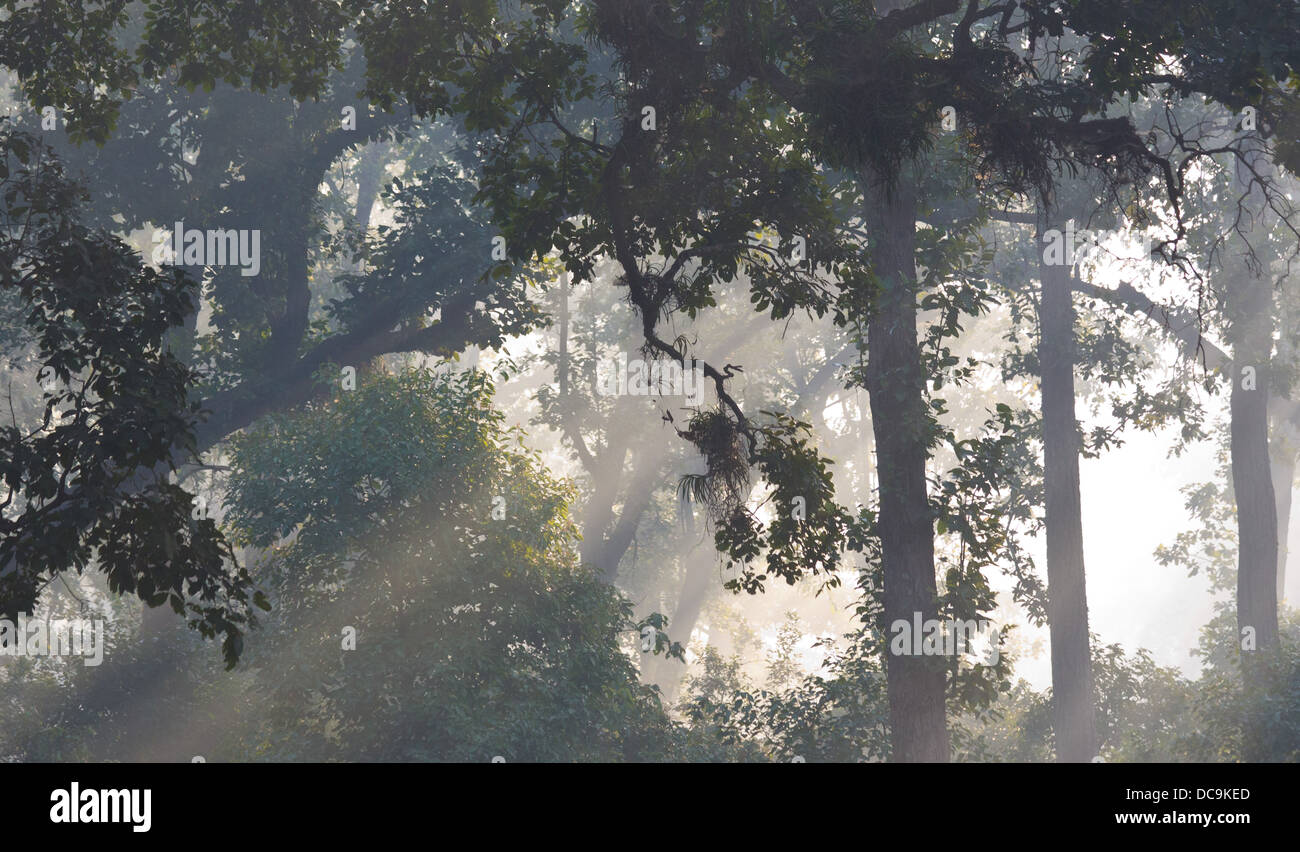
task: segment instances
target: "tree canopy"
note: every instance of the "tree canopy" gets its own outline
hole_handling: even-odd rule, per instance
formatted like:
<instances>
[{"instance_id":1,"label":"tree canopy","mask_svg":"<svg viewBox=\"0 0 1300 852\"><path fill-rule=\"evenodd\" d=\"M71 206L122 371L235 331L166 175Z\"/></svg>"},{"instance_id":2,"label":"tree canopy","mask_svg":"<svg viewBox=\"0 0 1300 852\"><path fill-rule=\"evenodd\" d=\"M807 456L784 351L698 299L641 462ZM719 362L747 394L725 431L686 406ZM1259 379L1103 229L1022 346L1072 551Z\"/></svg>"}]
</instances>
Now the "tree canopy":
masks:
<instances>
[{"instance_id":1,"label":"tree canopy","mask_svg":"<svg viewBox=\"0 0 1300 852\"><path fill-rule=\"evenodd\" d=\"M170 683L175 708L232 706L187 735L235 757L424 760L684 760L1295 759L1296 621L1285 603L1296 436L1294 294L1300 9L1274 0L653 0L245 3L165 0L39 4L2 0L0 51L9 116L0 120L0 344L10 364L10 425L0 426L0 601L5 617L68 606L119 608L134 631L111 675L39 663L3 676L39 701L69 700L87 732L143 713L104 742L110 754L154 754L139 696ZM1096 487L1086 476L1133 439L1218 459L1184 483L1192 529L1172 529L1145 564L1207 578L1199 676L1098 632L1097 561L1089 510L1143 484L1134 472ZM950 649L925 625L996 625L985 654ZM32 757L39 717L27 714L0 751ZM1021 679L1036 651L1024 632L1047 642L1049 669L1036 690ZM1141 702L1148 692L1180 727L1170 736ZM224 673L211 668L199 640L221 638Z\"/></svg>"}]
</instances>

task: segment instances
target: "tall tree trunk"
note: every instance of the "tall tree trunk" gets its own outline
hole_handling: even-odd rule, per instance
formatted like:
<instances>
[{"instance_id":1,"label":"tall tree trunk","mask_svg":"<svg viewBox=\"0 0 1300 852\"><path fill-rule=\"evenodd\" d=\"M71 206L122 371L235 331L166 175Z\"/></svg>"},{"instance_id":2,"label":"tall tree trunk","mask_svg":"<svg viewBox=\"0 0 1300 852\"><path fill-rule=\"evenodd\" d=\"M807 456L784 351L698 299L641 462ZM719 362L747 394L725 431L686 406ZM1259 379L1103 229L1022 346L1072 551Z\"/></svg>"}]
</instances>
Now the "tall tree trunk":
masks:
<instances>
[{"instance_id":1,"label":"tall tree trunk","mask_svg":"<svg viewBox=\"0 0 1300 852\"><path fill-rule=\"evenodd\" d=\"M611 430L606 447L595 456L595 467L590 472L593 482L592 494L584 505L581 526L583 540L580 549L580 558L583 563L595 564L599 557L599 551L603 546L606 533L614 518L614 505L622 479L628 450L628 436L625 431Z\"/></svg>"},{"instance_id":2,"label":"tall tree trunk","mask_svg":"<svg viewBox=\"0 0 1300 852\"><path fill-rule=\"evenodd\" d=\"M559 308L559 315L557 376L559 393L564 409L561 416L566 417L570 415L569 384L569 352L568 348L569 330L569 285L567 272L562 272L557 282L557 297Z\"/></svg>"},{"instance_id":3,"label":"tall tree trunk","mask_svg":"<svg viewBox=\"0 0 1300 852\"><path fill-rule=\"evenodd\" d=\"M1231 469L1237 512L1238 540L1238 631L1243 638L1253 635L1256 648L1272 647L1277 641L1278 506L1275 497L1268 443L1267 412L1267 354L1260 351L1260 335L1238 327L1234 349L1234 361L1238 366L1230 398L1231 424ZM1258 304L1257 287L1246 283L1239 292L1244 302ZM1240 325L1255 326L1252 321ZM1269 336L1261 339L1267 344Z\"/></svg>"},{"instance_id":4,"label":"tall tree trunk","mask_svg":"<svg viewBox=\"0 0 1300 852\"><path fill-rule=\"evenodd\" d=\"M1074 367L1075 363L1074 313L1069 266L1062 264L1049 265L1040 251L1041 292L1038 351L1040 367L1044 456L1049 625L1053 692L1053 718L1057 759L1061 762L1090 762L1097 750L1084 560L1079 461L1081 440L1075 413ZM1049 207L1045 202L1041 208L1038 246L1043 248L1043 233L1053 226Z\"/></svg>"},{"instance_id":5,"label":"tall tree trunk","mask_svg":"<svg viewBox=\"0 0 1300 852\"><path fill-rule=\"evenodd\" d=\"M1276 422L1270 434L1269 445L1271 475L1277 508L1277 534L1278 544L1276 582L1276 599L1279 603L1284 599L1287 561L1289 554L1288 540L1292 507L1292 493L1296 472L1297 453L1294 430L1289 421Z\"/></svg>"},{"instance_id":6,"label":"tall tree trunk","mask_svg":"<svg viewBox=\"0 0 1300 852\"><path fill-rule=\"evenodd\" d=\"M358 229L364 233L368 231L376 201L382 188L385 167L390 145L387 141L378 141L364 148L357 169L357 198L354 215ZM365 270L365 263L359 256L352 261L352 271L359 274Z\"/></svg>"},{"instance_id":7,"label":"tall tree trunk","mask_svg":"<svg viewBox=\"0 0 1300 852\"><path fill-rule=\"evenodd\" d=\"M1286 388L1273 387L1269 402L1270 416L1269 446L1272 478L1277 508L1278 553L1276 579L1276 600L1280 606L1285 597L1290 525L1293 505L1292 496L1300 447L1300 432L1294 419L1294 408L1289 399L1295 388L1293 380ZM1286 291L1280 299L1276 315L1276 327L1283 329L1293 328L1300 316L1295 306L1294 294ZM1277 344L1275 358L1278 363L1292 365L1297 363L1297 349L1290 334L1280 334Z\"/></svg>"},{"instance_id":8,"label":"tall tree trunk","mask_svg":"<svg viewBox=\"0 0 1300 852\"><path fill-rule=\"evenodd\" d=\"M1232 264L1227 273L1228 339L1233 348L1234 371L1230 401L1231 433L1231 471L1237 511L1238 541L1237 615L1239 636L1246 651L1251 635L1256 649L1272 648L1278 641L1277 594L1278 548L1278 517L1269 452L1268 419L1269 379L1273 331L1273 296L1265 246L1264 204L1248 170L1238 162L1235 185L1242 194L1255 226L1247 233L1256 249L1234 240L1236 251L1255 251L1263 269L1253 269L1244 261ZM1245 154L1258 169L1265 159L1256 151Z\"/></svg>"},{"instance_id":9,"label":"tall tree trunk","mask_svg":"<svg viewBox=\"0 0 1300 852\"><path fill-rule=\"evenodd\" d=\"M879 528L882 546L884 619L887 626L901 620L910 624L918 612L922 620L938 619L933 540L933 520L927 492L926 468L929 446L929 421L925 396L926 376L917 337L915 261L916 196L910 177L900 175L895 186L889 188L873 173L863 179L866 199L865 217L872 240L872 266L880 287L868 331L867 383L876 445L879 488ZM951 757L945 710L945 668L940 658L887 654L887 687L890 709L892 760L900 762L946 762Z\"/></svg>"},{"instance_id":10,"label":"tall tree trunk","mask_svg":"<svg viewBox=\"0 0 1300 852\"><path fill-rule=\"evenodd\" d=\"M706 540L703 544L693 547L685 559L685 573L674 610L668 622L667 631L670 637L684 646L688 644L707 600L715 572L715 551L711 540ZM679 661L653 657L648 662L645 680L659 685L665 703L672 703L676 698L688 669Z\"/></svg>"},{"instance_id":11,"label":"tall tree trunk","mask_svg":"<svg viewBox=\"0 0 1300 852\"><path fill-rule=\"evenodd\" d=\"M617 579L620 561L634 540L640 520L649 506L659 482L663 456L656 447L650 447L634 453L635 466L625 494L622 510L614 527L594 551L592 561L604 582L613 585Z\"/></svg>"},{"instance_id":12,"label":"tall tree trunk","mask_svg":"<svg viewBox=\"0 0 1300 852\"><path fill-rule=\"evenodd\" d=\"M1280 603L1287 593L1287 559L1291 554L1290 542L1291 524L1291 490L1296 480L1296 454L1294 449L1285 453L1273 453L1273 493L1278 502L1278 586L1277 599Z\"/></svg>"},{"instance_id":13,"label":"tall tree trunk","mask_svg":"<svg viewBox=\"0 0 1300 852\"><path fill-rule=\"evenodd\" d=\"M363 230L368 230L375 202L381 189L390 143L381 140L365 148L357 172L358 193L355 214L358 227Z\"/></svg>"}]
</instances>

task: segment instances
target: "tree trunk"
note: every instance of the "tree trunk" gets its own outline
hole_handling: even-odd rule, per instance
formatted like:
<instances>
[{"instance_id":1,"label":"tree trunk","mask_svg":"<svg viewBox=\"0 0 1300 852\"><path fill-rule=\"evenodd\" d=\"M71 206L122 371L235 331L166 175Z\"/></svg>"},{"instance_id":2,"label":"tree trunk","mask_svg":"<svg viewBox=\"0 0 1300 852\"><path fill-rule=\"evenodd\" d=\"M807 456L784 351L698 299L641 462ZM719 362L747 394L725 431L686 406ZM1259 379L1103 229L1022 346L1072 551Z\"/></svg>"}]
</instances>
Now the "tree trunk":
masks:
<instances>
[{"instance_id":1,"label":"tree trunk","mask_svg":"<svg viewBox=\"0 0 1300 852\"><path fill-rule=\"evenodd\" d=\"M867 381L877 452L879 491L879 527L882 549L884 619L887 626L901 620L911 623L918 612L922 620L937 619L937 589L934 561L932 512L928 501L926 471L929 447L929 421L925 396L926 378L917 337L915 262L916 199L914 186L902 175L891 189L875 175L865 176L866 219L872 239L872 265L880 287L868 331ZM942 659L924 656L886 654L893 761L903 762L947 762L950 755L945 709L945 669Z\"/></svg>"},{"instance_id":2,"label":"tree trunk","mask_svg":"<svg viewBox=\"0 0 1300 852\"><path fill-rule=\"evenodd\" d=\"M1252 636L1256 650L1277 645L1278 506L1275 497L1269 451L1268 421L1269 369L1272 353L1273 322L1272 318L1273 298L1271 282L1267 275L1268 257L1256 257L1265 266L1257 271L1242 261L1228 269L1227 294L1228 338L1233 348L1234 370L1230 400L1231 434L1231 471L1237 512L1238 540L1237 610L1239 638L1244 651L1250 652ZM1246 168L1238 162L1236 186L1244 197L1244 207L1252 210L1254 246L1264 246L1266 229L1259 224L1264 210L1260 193ZM1247 153L1257 167L1265 159L1256 152ZM1235 239L1237 251L1256 251Z\"/></svg>"},{"instance_id":3,"label":"tree trunk","mask_svg":"<svg viewBox=\"0 0 1300 852\"><path fill-rule=\"evenodd\" d=\"M365 232L369 227L375 202L381 189L389 147L389 143L380 141L372 144L363 154L357 170L358 194L355 215L358 227Z\"/></svg>"},{"instance_id":4,"label":"tree trunk","mask_svg":"<svg viewBox=\"0 0 1300 852\"><path fill-rule=\"evenodd\" d=\"M1287 558L1291 552L1289 543L1291 528L1291 490L1296 484L1296 435L1290 421L1275 417L1271 421L1273 425L1269 432L1269 469L1273 483L1273 495L1278 504L1278 546L1277 599L1280 605L1286 595L1287 581Z\"/></svg>"},{"instance_id":5,"label":"tree trunk","mask_svg":"<svg viewBox=\"0 0 1300 852\"><path fill-rule=\"evenodd\" d=\"M708 597L715 571L715 551L711 540L707 540L702 544L692 548L685 558L685 573L676 605L667 625L667 632L673 640L687 646ZM677 697L688 668L678 660L668 660L661 657L653 657L650 662L645 680L659 685L665 704L671 704Z\"/></svg>"},{"instance_id":6,"label":"tree trunk","mask_svg":"<svg viewBox=\"0 0 1300 852\"><path fill-rule=\"evenodd\" d=\"M1259 350L1261 339L1266 345L1270 338L1239 328L1233 361L1238 365L1230 398L1231 424L1231 469L1237 512L1238 540L1238 628L1245 649L1249 649L1248 637L1253 636L1255 648L1273 647L1277 641L1278 506L1275 498L1268 443L1267 404L1267 355ZM1240 292L1245 302L1258 304L1257 286L1245 284Z\"/></svg>"},{"instance_id":7,"label":"tree trunk","mask_svg":"<svg viewBox=\"0 0 1300 852\"><path fill-rule=\"evenodd\" d=\"M1287 594L1287 559L1291 554L1290 542L1291 524L1291 489L1296 480L1296 454L1293 452L1280 455L1273 453L1273 494L1278 500L1278 586L1277 599L1280 603Z\"/></svg>"},{"instance_id":8,"label":"tree trunk","mask_svg":"<svg viewBox=\"0 0 1300 852\"><path fill-rule=\"evenodd\" d=\"M1040 365L1044 459L1049 624L1053 694L1053 717L1057 760L1061 762L1089 762L1097 750L1084 560L1079 461L1081 442L1075 411L1074 367L1075 363L1074 313L1069 265L1048 265L1040 252L1041 293L1038 350ZM1038 247L1044 246L1042 235L1052 225L1050 213L1040 218Z\"/></svg>"},{"instance_id":9,"label":"tree trunk","mask_svg":"<svg viewBox=\"0 0 1300 852\"><path fill-rule=\"evenodd\" d=\"M649 447L634 454L635 460L635 470L624 496L623 506L617 522L611 532L595 549L592 561L604 582L613 585L617 579L620 561L630 547L637 531L640 520L649 506L659 482L663 455L654 447Z\"/></svg>"},{"instance_id":10,"label":"tree trunk","mask_svg":"<svg viewBox=\"0 0 1300 852\"><path fill-rule=\"evenodd\" d=\"M1277 510L1278 553L1276 579L1276 600L1280 606L1285 597L1287 565L1289 554L1289 537L1292 508L1292 496L1300 447L1300 431L1295 420L1295 406L1289 399L1294 387L1293 381L1286 388L1272 387L1269 401L1270 417L1269 447L1272 478ZM1292 328L1300 317L1293 307L1291 294L1287 293L1281 298L1276 317L1275 327L1285 329ZM1297 350L1289 335L1281 334L1277 343L1275 358L1281 364L1296 364Z\"/></svg>"},{"instance_id":11,"label":"tree trunk","mask_svg":"<svg viewBox=\"0 0 1300 852\"><path fill-rule=\"evenodd\" d=\"M583 563L595 564L599 558L599 550L603 548L605 536L614 516L613 507L623 475L628 448L626 432L617 432L609 435L606 447L595 456L596 468L590 471L593 481L592 493L584 506L581 527L583 539L580 549L580 558Z\"/></svg>"}]
</instances>

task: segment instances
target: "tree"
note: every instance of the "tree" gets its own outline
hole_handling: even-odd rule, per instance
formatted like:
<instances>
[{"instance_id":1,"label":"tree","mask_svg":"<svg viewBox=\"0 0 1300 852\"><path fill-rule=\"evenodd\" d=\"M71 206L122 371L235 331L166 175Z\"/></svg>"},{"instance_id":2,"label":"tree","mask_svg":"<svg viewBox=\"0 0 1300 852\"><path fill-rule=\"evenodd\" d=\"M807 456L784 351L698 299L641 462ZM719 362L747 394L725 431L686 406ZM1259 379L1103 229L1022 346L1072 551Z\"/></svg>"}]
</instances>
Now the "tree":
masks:
<instances>
[{"instance_id":1,"label":"tree","mask_svg":"<svg viewBox=\"0 0 1300 852\"><path fill-rule=\"evenodd\" d=\"M453 113L474 136L482 166L477 190L516 265L534 264L553 252L569 274L587 279L600 258L614 257L649 353L686 363L693 345L665 333L675 315L695 316L714 307L716 287L746 270L755 308L778 321L799 310L835 319L865 352L866 368L849 379L871 392L880 504L853 512L837 504L827 461L810 443L807 426L779 413L756 415L733 395L734 367L703 364L718 403L676 430L706 456L707 472L686 482L712 509L717 544L742 571L733 587L756 593L774 576L792 583L809 574L834 584L847 549L868 555L865 608L884 622L986 603L979 576L1011 544L987 516L963 517L953 535L977 551L939 592L935 540L962 502L951 489L978 486L977 509L993 508L1016 425L1009 413L996 413L979 439L961 439L937 425L943 402L929 393L961 372L943 343L989 300L956 250L925 297L942 317L919 341L917 258L929 247L918 231L939 191L923 169L941 108L951 105L962 121L954 164L963 187L999 198L1049 197L1059 169L1093 166L1116 187L1154 179L1166 194L1178 241L1184 239L1185 164L1150 146L1128 118L1106 113L1119 96L1202 93L1230 105L1249 102L1276 125L1276 86L1296 67L1296 12L1261 16L1272 4L1121 2L848 4L833 1L642 4L607 0L571 11L561 2L529 2L496 16L490 1L426 14L404 4L327 3L216 27L213 6L154 1L133 54L112 43L117 18L58 10L79 48L46 56L22 39L0 58L21 71L29 97L72 104L78 132L93 132L139 81L176 64L182 83L287 85L294 98L324 93L327 70L340 63L349 22L366 58L366 96L382 111L404 103L422 117ZM348 325L298 358L273 388L296 403L318 365L405 347L425 350L468 342L444 322L479 302L458 289L418 299L401 268L356 282L357 308L372 301L371 324ZM949 752L943 670L923 659L887 660L894 760L945 760ZM1068 31L1088 45L1063 82L1038 76L1019 43L1062 38ZM224 436L274 407L276 395L263 387L265 407L239 406L249 419L218 414L211 435ZM946 441L962 463L941 482L930 482L926 464ZM945 221L939 242L964 244L977 212ZM23 35L33 18L10 1L5 34ZM776 248L750 239L755 226L780 234ZM754 507L755 484L767 489L771 518ZM419 311L438 307L443 321L425 326ZM482 279L479 295L511 298ZM295 312L287 339L303 342ZM1257 39L1259 49L1241 51L1239 36ZM807 517L794 522L796 499L807 504Z\"/></svg>"},{"instance_id":2,"label":"tree","mask_svg":"<svg viewBox=\"0 0 1300 852\"><path fill-rule=\"evenodd\" d=\"M246 571L228 569L229 550L210 519L193 514L191 496L167 478L176 466L176 447L194 454L197 411L187 396L195 375L165 349L165 336L194 308L194 284L183 274L165 275L143 267L138 256L118 239L80 224L76 212L85 193L65 176L49 148L25 133L6 127L0 130L0 288L17 293L27 317L25 325L48 383L41 422L31 431L13 423L0 429L0 462L7 490L0 525L0 597L7 615L30 611L42 588L65 570L83 571L93 558L113 591L138 594L150 607L167 603L207 637L222 636L224 656L232 666L242 646L242 628L253 621L251 605L259 602Z\"/></svg>"},{"instance_id":3,"label":"tree","mask_svg":"<svg viewBox=\"0 0 1300 852\"><path fill-rule=\"evenodd\" d=\"M352 391L288 415L274 415L233 440L228 520L240 541L271 549L256 571L270 586L277 613L271 653L254 653L250 659L267 704L263 735L299 751L347 759L438 760L637 760L670 758L681 736L662 713L652 692L636 684L636 670L622 646L641 637L629 603L578 562L568 505L573 492L547 476L501 425L487 377L477 371L432 373L415 369L390 376L375 374Z\"/></svg>"},{"instance_id":4,"label":"tree","mask_svg":"<svg viewBox=\"0 0 1300 852\"><path fill-rule=\"evenodd\" d=\"M130 71L132 100L123 109L66 111L69 139L105 138L110 112L124 133L92 151L60 141L58 148L72 171L93 176L96 203L83 213L102 228L178 221L266 229L268 255L262 274L251 279L231 271L185 270L207 287L211 300L203 303L195 286L180 319L159 310L170 359L193 369L185 376L185 407L192 415L184 433L166 421L149 428L174 430L178 441L153 464L113 474L126 485L121 494L81 495L75 483L42 521L57 516L86 561L97 552L95 517L131 500L135 484L194 463L194 457L269 411L303 402L319 390L311 378L324 362L363 365L371 358L390 351L456 352L471 344L490 345L534 325L539 317L515 282L485 276L490 245L483 223L462 207L437 203L452 197L463 204L468 183L446 160L455 160L454 139L433 140L445 154L394 197L404 229L369 239L370 268L347 278L343 295L321 310L310 283L317 255L341 250L323 237L317 190L333 164L354 146L410 122L363 106L356 131L340 128L339 109L359 83L365 64L355 52L347 66L327 80L337 87L326 101L303 106L282 90L264 98L223 86L198 95L183 87L212 81L204 64L189 64L177 75L137 56L147 74ZM186 50L184 46L163 47L174 34L134 20L93 17L69 24L95 31L99 48L134 35L155 40L147 50ZM214 571L220 538L213 537L207 555L178 552L176 573ZM185 594L175 578L148 565L142 572L147 603L161 603L155 584ZM34 518L21 517L6 530L3 559L36 533ZM238 621L228 614L226 655L238 656ZM483 252L477 256L457 250L477 231ZM211 308L211 331L195 336L199 312ZM20 10L3 24L24 34L29 21ZM17 37L6 45L18 53L36 46L29 38ZM69 511L74 502L100 501L94 512ZM40 77L31 57L12 61ZM267 148L278 151L294 168L264 156ZM55 572L67 562L35 560ZM440 323L427 321L430 310L441 311ZM89 434L84 452L99 452ZM148 561L144 550L127 556ZM82 56L93 65L102 55Z\"/></svg>"}]
</instances>

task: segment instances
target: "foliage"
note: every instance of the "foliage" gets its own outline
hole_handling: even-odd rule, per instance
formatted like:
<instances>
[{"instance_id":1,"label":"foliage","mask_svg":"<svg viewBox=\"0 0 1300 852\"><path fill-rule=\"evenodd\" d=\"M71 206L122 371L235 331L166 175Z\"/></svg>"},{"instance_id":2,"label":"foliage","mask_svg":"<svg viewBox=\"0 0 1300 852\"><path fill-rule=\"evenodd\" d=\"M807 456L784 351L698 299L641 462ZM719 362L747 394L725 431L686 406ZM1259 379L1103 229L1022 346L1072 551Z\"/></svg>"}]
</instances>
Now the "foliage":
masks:
<instances>
[{"instance_id":1,"label":"foliage","mask_svg":"<svg viewBox=\"0 0 1300 852\"><path fill-rule=\"evenodd\" d=\"M492 386L484 373L409 370L393 375L372 374L354 390L291 414L272 416L233 441L228 520L241 542L266 549L255 570L271 591L278 617L249 659L257 673L256 704L263 715L255 753L327 755L330 759L439 760L641 760L671 756L682 735L665 717L653 692L639 685L626 643L641 636L629 603L576 562L569 487L547 475L501 424L502 415L491 407ZM356 651L339 650L345 626L356 629Z\"/></svg>"},{"instance_id":2,"label":"foliage","mask_svg":"<svg viewBox=\"0 0 1300 852\"><path fill-rule=\"evenodd\" d=\"M195 376L166 349L165 337L195 305L194 283L182 274L162 274L142 266L139 256L117 238L82 226L76 213L85 192L67 178L50 150L29 134L0 127L0 289L19 296L45 384L42 422L32 430L13 423L0 428L0 461L6 492L0 524L0 600L7 615L31 611L41 589L62 571L93 569L107 576L111 591L137 594L149 606L168 604L206 637L222 636L225 659L232 666L239 653L254 598L249 575L227 563L230 551L211 520L193 511L192 496L170 479L178 456L193 451L197 410L188 393Z\"/></svg>"}]
</instances>

